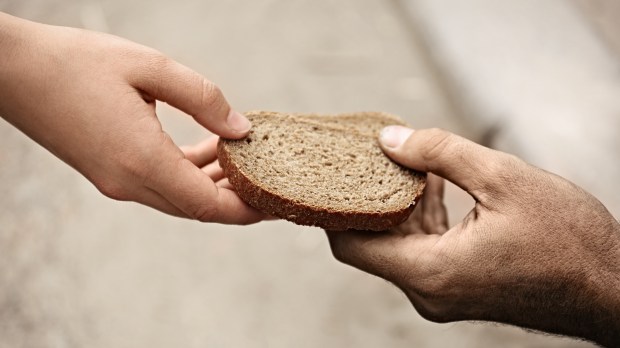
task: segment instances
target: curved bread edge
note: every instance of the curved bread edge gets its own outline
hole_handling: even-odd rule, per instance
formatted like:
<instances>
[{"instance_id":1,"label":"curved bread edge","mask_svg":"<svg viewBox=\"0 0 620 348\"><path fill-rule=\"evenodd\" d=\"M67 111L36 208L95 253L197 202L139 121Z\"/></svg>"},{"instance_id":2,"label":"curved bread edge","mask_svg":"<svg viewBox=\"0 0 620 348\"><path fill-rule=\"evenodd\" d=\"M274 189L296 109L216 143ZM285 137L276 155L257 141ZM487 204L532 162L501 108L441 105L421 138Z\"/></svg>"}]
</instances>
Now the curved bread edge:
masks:
<instances>
[{"instance_id":1,"label":"curved bread edge","mask_svg":"<svg viewBox=\"0 0 620 348\"><path fill-rule=\"evenodd\" d=\"M311 206L296 202L264 189L243 173L232 159L225 142L220 139L217 146L218 161L226 176L240 198L253 207L267 214L291 221L299 225L314 226L329 230L338 231L351 229L356 230L365 230L382 231L403 223L411 214L422 194L425 186L425 180L418 185L414 200L410 205L400 210L384 212L361 212L349 211L345 212L332 210L325 208Z\"/></svg>"}]
</instances>

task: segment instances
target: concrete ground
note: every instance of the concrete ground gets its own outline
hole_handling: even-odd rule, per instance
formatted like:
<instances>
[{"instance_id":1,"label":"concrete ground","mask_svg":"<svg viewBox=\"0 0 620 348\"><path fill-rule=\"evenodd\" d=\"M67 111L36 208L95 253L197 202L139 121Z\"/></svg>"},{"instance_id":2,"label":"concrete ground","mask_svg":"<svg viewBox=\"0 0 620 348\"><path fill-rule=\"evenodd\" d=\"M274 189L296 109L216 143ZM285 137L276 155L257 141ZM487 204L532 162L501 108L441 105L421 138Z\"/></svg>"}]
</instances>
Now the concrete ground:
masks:
<instances>
[{"instance_id":1,"label":"concrete ground","mask_svg":"<svg viewBox=\"0 0 620 348\"><path fill-rule=\"evenodd\" d=\"M115 202L102 196L90 183L9 125L0 120L0 317L0 347L405 347L486 346L519 347L591 347L586 343L532 333L510 327L482 323L431 324L420 317L401 293L390 284L334 261L323 233L318 229L301 227L285 222L267 222L248 227L210 225L173 218L132 203ZM442 127L474 138L484 132L463 116L431 56L395 1L362 0L320 1L300 0L162 1L82 0L0 0L0 11L38 21L110 32L155 48L206 75L221 86L230 101L239 110L259 109L304 112L346 112L358 110L381 110L404 116L415 128ZM180 145L195 142L209 135L184 114L162 104L157 109L165 128ZM471 208L470 198L449 186L446 199L453 224Z\"/></svg>"}]
</instances>

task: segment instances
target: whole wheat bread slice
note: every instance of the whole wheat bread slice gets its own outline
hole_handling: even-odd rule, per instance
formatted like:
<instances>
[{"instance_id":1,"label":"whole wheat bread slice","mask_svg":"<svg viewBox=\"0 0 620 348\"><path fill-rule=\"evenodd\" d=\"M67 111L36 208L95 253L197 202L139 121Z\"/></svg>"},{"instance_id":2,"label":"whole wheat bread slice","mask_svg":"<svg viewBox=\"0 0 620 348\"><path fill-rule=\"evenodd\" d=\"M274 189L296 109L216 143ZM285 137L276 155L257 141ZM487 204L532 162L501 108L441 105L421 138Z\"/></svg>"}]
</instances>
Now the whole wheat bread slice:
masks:
<instances>
[{"instance_id":1,"label":"whole wheat bread slice","mask_svg":"<svg viewBox=\"0 0 620 348\"><path fill-rule=\"evenodd\" d=\"M219 139L218 148L218 159L229 181L242 199L252 206L266 213L303 225L317 226L329 230L384 230L404 222L410 214L425 185L425 175L400 166L384 155L377 142L377 137L381 129L387 125L404 124L398 117L382 113L363 113L336 115L308 115L267 112L252 112L245 114L254 125L248 137L238 140Z\"/></svg>"}]
</instances>

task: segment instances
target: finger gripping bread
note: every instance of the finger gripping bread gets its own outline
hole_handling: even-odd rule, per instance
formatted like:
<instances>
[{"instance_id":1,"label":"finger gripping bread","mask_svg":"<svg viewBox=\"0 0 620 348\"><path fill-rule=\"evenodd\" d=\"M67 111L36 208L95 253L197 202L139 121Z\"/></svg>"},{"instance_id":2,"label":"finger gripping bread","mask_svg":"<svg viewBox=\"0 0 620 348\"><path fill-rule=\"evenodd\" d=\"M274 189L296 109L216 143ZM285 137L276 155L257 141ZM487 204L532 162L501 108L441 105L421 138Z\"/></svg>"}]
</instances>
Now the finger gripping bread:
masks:
<instances>
[{"instance_id":1,"label":"finger gripping bread","mask_svg":"<svg viewBox=\"0 0 620 348\"><path fill-rule=\"evenodd\" d=\"M416 200L421 196L425 183L425 175L400 166L388 158L379 147L377 137L381 129L387 125L404 124L398 117L380 113L362 113L331 116L286 114L270 112L251 112L246 115L254 126L246 138L238 140L219 139L218 147L218 159L229 181L242 199L252 206L266 213L303 225L317 226L329 230L384 230L404 222L413 210Z\"/></svg>"}]
</instances>

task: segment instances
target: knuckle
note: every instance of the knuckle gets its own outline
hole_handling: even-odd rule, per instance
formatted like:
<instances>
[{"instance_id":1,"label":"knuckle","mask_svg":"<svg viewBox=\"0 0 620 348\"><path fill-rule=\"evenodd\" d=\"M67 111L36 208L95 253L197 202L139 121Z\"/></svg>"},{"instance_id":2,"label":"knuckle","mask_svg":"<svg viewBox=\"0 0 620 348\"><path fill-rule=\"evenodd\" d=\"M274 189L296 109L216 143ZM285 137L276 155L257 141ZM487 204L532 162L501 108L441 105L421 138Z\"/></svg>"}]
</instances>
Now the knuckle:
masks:
<instances>
[{"instance_id":1,"label":"knuckle","mask_svg":"<svg viewBox=\"0 0 620 348\"><path fill-rule=\"evenodd\" d=\"M490 180L484 180L487 184L485 188L494 192L499 192L504 191L511 192L516 188L521 186L525 175L524 170L524 161L514 155L502 153L495 158L486 162L485 167L485 176Z\"/></svg>"},{"instance_id":2,"label":"knuckle","mask_svg":"<svg viewBox=\"0 0 620 348\"><path fill-rule=\"evenodd\" d=\"M200 204L190 209L189 216L193 219L202 222L212 222L217 215L217 206L208 204Z\"/></svg>"},{"instance_id":3,"label":"knuckle","mask_svg":"<svg viewBox=\"0 0 620 348\"><path fill-rule=\"evenodd\" d=\"M133 146L132 148L133 152L129 153L122 153L118 156L117 163L119 167L119 172L130 181L146 185L149 178L154 174L154 170L150 170L154 167L154 158L157 158L156 151L154 148L150 148L146 146Z\"/></svg>"},{"instance_id":4,"label":"knuckle","mask_svg":"<svg viewBox=\"0 0 620 348\"><path fill-rule=\"evenodd\" d=\"M168 57L162 53L152 48L147 48L149 49L145 49L145 60L150 68L159 70L163 70L170 66L172 59Z\"/></svg>"},{"instance_id":5,"label":"knuckle","mask_svg":"<svg viewBox=\"0 0 620 348\"><path fill-rule=\"evenodd\" d=\"M151 157L145 156L127 156L119 158L119 164L123 173L131 178L145 178L149 172L146 168L148 163L147 159Z\"/></svg>"},{"instance_id":6,"label":"knuckle","mask_svg":"<svg viewBox=\"0 0 620 348\"><path fill-rule=\"evenodd\" d=\"M517 160L516 156L511 155L507 154L503 154L499 156L492 160L487 161L486 168L487 173L495 177L505 177L507 172L513 171L517 166Z\"/></svg>"},{"instance_id":7,"label":"knuckle","mask_svg":"<svg viewBox=\"0 0 620 348\"><path fill-rule=\"evenodd\" d=\"M441 156L445 154L446 149L452 142L455 136L451 133L442 129L436 128L431 129L425 130L425 141L421 148L421 154L424 161L428 163L431 163Z\"/></svg>"},{"instance_id":8,"label":"knuckle","mask_svg":"<svg viewBox=\"0 0 620 348\"><path fill-rule=\"evenodd\" d=\"M216 84L201 77L201 96L200 100L202 106L208 109L218 109L225 105L225 100L222 92L220 88Z\"/></svg>"},{"instance_id":9,"label":"knuckle","mask_svg":"<svg viewBox=\"0 0 620 348\"><path fill-rule=\"evenodd\" d=\"M137 74L141 84L143 84L142 89L146 89L155 95L159 95L161 93L161 89L167 82L168 77L166 72L168 72L172 64L173 60L158 51L150 48L145 48L141 53L137 54L138 65L139 67L133 74Z\"/></svg>"},{"instance_id":10,"label":"knuckle","mask_svg":"<svg viewBox=\"0 0 620 348\"><path fill-rule=\"evenodd\" d=\"M166 150L175 146L174 142L168 133L162 131L152 137L152 139L147 143L132 144L130 147L131 151L124 151L118 157L118 163L124 175L146 186L149 186L158 179L159 175L163 170L161 160L161 156Z\"/></svg>"}]
</instances>

